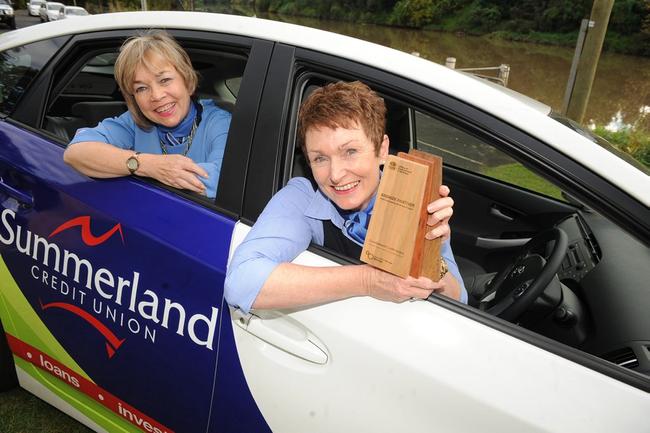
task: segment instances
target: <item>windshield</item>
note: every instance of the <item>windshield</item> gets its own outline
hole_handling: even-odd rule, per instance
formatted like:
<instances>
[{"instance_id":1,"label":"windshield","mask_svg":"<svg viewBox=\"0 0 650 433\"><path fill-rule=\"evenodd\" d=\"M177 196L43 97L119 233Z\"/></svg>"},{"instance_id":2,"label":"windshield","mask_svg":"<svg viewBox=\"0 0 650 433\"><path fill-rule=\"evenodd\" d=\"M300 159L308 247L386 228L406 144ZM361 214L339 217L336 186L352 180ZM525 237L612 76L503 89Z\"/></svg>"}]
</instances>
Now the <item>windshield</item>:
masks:
<instances>
[{"instance_id":1,"label":"windshield","mask_svg":"<svg viewBox=\"0 0 650 433\"><path fill-rule=\"evenodd\" d=\"M58 10L64 5L57 3L51 3L53 4L48 4L48 9L51 10Z\"/></svg>"},{"instance_id":2,"label":"windshield","mask_svg":"<svg viewBox=\"0 0 650 433\"><path fill-rule=\"evenodd\" d=\"M0 0L0 5L10 5L10 2L7 0Z\"/></svg>"},{"instance_id":3,"label":"windshield","mask_svg":"<svg viewBox=\"0 0 650 433\"><path fill-rule=\"evenodd\" d=\"M650 169L639 162L630 155L620 150L603 138L591 131L583 127L576 122L558 113L552 112L550 117L577 132L586 138L599 145L606 150L624 160L647 175L650 175Z\"/></svg>"}]
</instances>

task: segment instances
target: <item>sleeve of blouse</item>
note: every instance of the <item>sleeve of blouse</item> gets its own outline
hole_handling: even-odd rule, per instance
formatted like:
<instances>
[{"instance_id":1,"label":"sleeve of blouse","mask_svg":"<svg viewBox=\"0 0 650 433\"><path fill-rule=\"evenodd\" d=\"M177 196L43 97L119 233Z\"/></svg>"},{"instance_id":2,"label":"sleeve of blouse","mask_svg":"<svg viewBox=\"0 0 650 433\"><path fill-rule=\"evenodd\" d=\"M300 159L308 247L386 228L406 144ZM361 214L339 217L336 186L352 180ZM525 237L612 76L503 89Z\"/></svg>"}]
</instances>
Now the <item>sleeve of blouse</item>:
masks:
<instances>
[{"instance_id":1,"label":"sleeve of blouse","mask_svg":"<svg viewBox=\"0 0 650 433\"><path fill-rule=\"evenodd\" d=\"M460 302L467 304L468 302L468 294L461 275L453 254L450 243L449 239L442 243L441 250L441 255L445 260L448 266L448 269L457 280L460 284L461 290Z\"/></svg>"},{"instance_id":2,"label":"sleeve of blouse","mask_svg":"<svg viewBox=\"0 0 650 433\"><path fill-rule=\"evenodd\" d=\"M273 270L281 263L290 262L302 252L306 250L312 240L313 234L312 222L303 214L314 194L311 186L293 179L272 198L244 240L236 249L228 267L225 285L225 297L229 304L242 310L248 312L262 287Z\"/></svg>"}]
</instances>

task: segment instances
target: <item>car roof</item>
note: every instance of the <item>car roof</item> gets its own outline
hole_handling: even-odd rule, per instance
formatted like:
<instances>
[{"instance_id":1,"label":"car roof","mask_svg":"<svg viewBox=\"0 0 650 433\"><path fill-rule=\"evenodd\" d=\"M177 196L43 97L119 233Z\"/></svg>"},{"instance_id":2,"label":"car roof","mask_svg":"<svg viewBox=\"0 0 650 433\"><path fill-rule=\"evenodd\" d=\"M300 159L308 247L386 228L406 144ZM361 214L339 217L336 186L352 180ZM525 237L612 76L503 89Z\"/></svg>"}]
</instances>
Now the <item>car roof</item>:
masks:
<instances>
[{"instance_id":1,"label":"car roof","mask_svg":"<svg viewBox=\"0 0 650 433\"><path fill-rule=\"evenodd\" d=\"M200 30L239 35L273 41L322 52L366 64L426 85L472 105L499 118L541 140L620 187L646 205L650 207L650 177L586 138L545 115L542 106L529 104L522 98L513 96L511 91L497 88L486 83L422 58L376 44L342 35L292 24L251 17L198 12L163 11L147 12L123 12L92 15L83 20L46 23L5 33L0 36L0 50L58 36L104 30L158 28Z\"/></svg>"}]
</instances>

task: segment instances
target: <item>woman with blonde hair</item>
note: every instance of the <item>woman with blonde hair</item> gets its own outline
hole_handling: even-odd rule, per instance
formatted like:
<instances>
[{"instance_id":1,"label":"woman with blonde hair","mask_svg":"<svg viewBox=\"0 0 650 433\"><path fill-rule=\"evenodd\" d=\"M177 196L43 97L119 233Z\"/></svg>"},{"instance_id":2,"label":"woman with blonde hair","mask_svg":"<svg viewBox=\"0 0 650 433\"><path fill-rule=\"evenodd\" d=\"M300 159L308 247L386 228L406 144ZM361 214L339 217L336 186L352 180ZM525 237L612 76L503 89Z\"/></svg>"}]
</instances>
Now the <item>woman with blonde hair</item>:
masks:
<instances>
[{"instance_id":1,"label":"woman with blonde hair","mask_svg":"<svg viewBox=\"0 0 650 433\"><path fill-rule=\"evenodd\" d=\"M127 40L122 46L115 64L115 78L129 110L118 117L104 119L95 128L79 128L64 154L64 161L86 175L99 178L107 178L131 175L150 177L170 186L195 192L211 197L215 197L231 117L230 113L218 107L210 100L196 100L191 97L197 88L198 77L187 54L172 36L163 31L151 31Z\"/></svg>"}]
</instances>

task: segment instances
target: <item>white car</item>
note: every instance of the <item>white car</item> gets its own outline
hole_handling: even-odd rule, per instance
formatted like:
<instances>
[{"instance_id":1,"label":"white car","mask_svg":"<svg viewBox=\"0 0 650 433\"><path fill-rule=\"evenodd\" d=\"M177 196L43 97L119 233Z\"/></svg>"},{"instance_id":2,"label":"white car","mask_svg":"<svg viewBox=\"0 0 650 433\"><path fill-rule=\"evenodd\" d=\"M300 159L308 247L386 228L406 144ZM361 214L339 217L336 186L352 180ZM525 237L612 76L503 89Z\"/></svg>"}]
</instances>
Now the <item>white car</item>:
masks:
<instances>
[{"instance_id":1,"label":"white car","mask_svg":"<svg viewBox=\"0 0 650 433\"><path fill-rule=\"evenodd\" d=\"M28 14L31 16L39 16L39 12L41 5L45 1L41 0L29 0L28 4L27 5Z\"/></svg>"},{"instance_id":2,"label":"white car","mask_svg":"<svg viewBox=\"0 0 650 433\"><path fill-rule=\"evenodd\" d=\"M45 22L54 21L58 20L59 16L59 12L61 8L65 6L64 4L57 2L51 2L47 1L42 3L39 9L39 14L41 22Z\"/></svg>"},{"instance_id":3,"label":"white car","mask_svg":"<svg viewBox=\"0 0 650 433\"><path fill-rule=\"evenodd\" d=\"M10 0L0 0L0 22L5 24L11 29L16 29L15 13Z\"/></svg>"},{"instance_id":4,"label":"white car","mask_svg":"<svg viewBox=\"0 0 650 433\"><path fill-rule=\"evenodd\" d=\"M61 20L61 19L76 18L88 16L89 14L83 7L73 6L64 6L59 10L59 14L58 19Z\"/></svg>"},{"instance_id":5,"label":"white car","mask_svg":"<svg viewBox=\"0 0 650 433\"><path fill-rule=\"evenodd\" d=\"M650 407L650 179L647 169L624 158L579 126L551 113L549 108L421 58L353 38L289 24L245 17L191 12L137 12L97 15L14 31L0 39L0 169L0 335L0 389L20 385L96 431L107 432L378 432L647 432ZM470 297L469 306L433 294L427 301L397 304L361 297L302 308L244 314L227 306L222 289L229 258L271 198L293 176L309 174L296 143L296 114L306 92L334 80L362 80L383 96L388 108L387 130L393 151L417 149L443 156L443 182L450 186L455 201L451 243ZM114 61L125 38L149 27L167 29L182 43L201 77L195 96L212 99L233 114L216 199L210 200L136 176L98 180L82 175L63 163L62 153L74 132L127 109L113 78ZM295 259L295 263L331 267L355 262L359 259L313 245Z\"/></svg>"}]
</instances>

